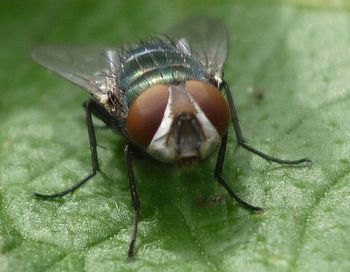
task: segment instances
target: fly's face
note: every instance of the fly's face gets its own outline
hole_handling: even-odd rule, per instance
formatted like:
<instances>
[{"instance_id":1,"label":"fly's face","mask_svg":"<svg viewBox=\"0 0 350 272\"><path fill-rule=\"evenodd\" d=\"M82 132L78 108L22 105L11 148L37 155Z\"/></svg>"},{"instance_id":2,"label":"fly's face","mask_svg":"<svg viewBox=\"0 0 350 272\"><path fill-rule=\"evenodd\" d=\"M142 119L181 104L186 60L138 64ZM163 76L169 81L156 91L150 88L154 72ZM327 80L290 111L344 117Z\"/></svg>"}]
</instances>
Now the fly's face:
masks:
<instances>
[{"instance_id":1,"label":"fly's face","mask_svg":"<svg viewBox=\"0 0 350 272\"><path fill-rule=\"evenodd\" d=\"M126 124L128 135L132 142L144 149L151 155L157 159L164 162L176 162L180 163L195 160L201 160L207 157L213 150L227 130L229 122L229 108L226 101L217 88L210 84L197 81L189 80L184 82L176 84L161 84L150 87L135 99L130 106L127 117Z\"/></svg>"}]
</instances>

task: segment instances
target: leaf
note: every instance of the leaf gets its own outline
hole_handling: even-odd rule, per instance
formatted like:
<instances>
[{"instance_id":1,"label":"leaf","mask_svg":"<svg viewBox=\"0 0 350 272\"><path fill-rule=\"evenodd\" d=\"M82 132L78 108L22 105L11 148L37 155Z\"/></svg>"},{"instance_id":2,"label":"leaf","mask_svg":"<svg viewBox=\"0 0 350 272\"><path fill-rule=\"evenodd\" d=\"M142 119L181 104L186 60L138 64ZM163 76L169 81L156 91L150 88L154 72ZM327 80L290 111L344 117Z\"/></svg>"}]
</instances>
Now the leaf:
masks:
<instances>
[{"instance_id":1,"label":"leaf","mask_svg":"<svg viewBox=\"0 0 350 272\"><path fill-rule=\"evenodd\" d=\"M0 271L114 271L118 270L225 271L350 271L349 210L350 206L349 189L349 113L350 43L347 3L339 1L312 1L308 7L296 0L280 4L272 1L264 2L255 0L246 3L216 2L166 2L161 1L117 2L70 1L10 4L2 3L0 8L1 42L0 84L1 88L0 115ZM96 177L75 193L57 201L39 201L30 196L34 192L50 193L65 189L88 173L90 164L88 142L81 103L89 97L71 84L44 70L30 60L30 51L38 45L50 43L85 44L120 44L161 31L181 20L197 14L204 14L220 17L230 29L230 55L225 68L225 75L233 90L244 135L251 145L272 155L292 159L307 156L313 159L313 167L290 167L271 164L241 149L236 152L233 131L230 137L224 172L225 177L239 196L251 203L265 208L264 214L252 214L239 207L213 179L215 156L192 169L184 169L143 161L135 161L135 168L142 209L136 248L137 257L132 263L125 260L130 235L132 218L123 151L123 139L101 128L97 132L99 144L107 148L98 150L102 168L108 178ZM261 101L248 91L249 86L263 94Z\"/></svg>"}]
</instances>

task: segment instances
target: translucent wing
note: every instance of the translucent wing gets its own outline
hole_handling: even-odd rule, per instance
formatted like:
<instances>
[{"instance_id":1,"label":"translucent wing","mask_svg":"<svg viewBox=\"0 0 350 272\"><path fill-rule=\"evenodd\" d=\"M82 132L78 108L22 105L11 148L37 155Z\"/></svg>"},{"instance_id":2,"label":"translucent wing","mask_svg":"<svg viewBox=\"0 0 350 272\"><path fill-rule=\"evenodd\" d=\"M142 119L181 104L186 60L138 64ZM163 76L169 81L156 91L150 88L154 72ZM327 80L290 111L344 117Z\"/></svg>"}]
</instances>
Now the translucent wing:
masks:
<instances>
[{"instance_id":1,"label":"translucent wing","mask_svg":"<svg viewBox=\"0 0 350 272\"><path fill-rule=\"evenodd\" d=\"M99 101L105 99L107 92L115 87L112 78L116 71L117 67L119 61L117 51L113 49L94 47L53 46L42 46L33 51L32 56L34 60L48 69L55 72L63 77L88 91Z\"/></svg>"},{"instance_id":2,"label":"translucent wing","mask_svg":"<svg viewBox=\"0 0 350 272\"><path fill-rule=\"evenodd\" d=\"M222 71L224 63L227 57L228 43L228 32L226 27L218 20L211 18L196 17L180 23L180 24L169 30L168 35L176 41L186 40L189 44L191 51L194 51L200 55L200 57L208 61L208 65L212 73L220 80L222 79Z\"/></svg>"}]
</instances>

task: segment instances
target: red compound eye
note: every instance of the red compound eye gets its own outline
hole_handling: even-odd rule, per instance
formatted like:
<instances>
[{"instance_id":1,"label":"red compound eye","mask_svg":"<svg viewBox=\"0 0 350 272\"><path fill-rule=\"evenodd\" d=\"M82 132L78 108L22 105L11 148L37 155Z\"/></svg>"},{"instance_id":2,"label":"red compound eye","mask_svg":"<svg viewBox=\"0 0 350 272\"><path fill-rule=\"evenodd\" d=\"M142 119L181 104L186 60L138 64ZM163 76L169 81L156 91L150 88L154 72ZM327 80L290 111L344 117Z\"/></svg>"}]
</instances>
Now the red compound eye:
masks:
<instances>
[{"instance_id":1,"label":"red compound eye","mask_svg":"<svg viewBox=\"0 0 350 272\"><path fill-rule=\"evenodd\" d=\"M156 85L152 86L139 95L130 105L127 117L126 123L128 135L133 142L139 146L145 148L149 145L160 125L165 111L169 96L168 86L164 85Z\"/></svg>"},{"instance_id":2,"label":"red compound eye","mask_svg":"<svg viewBox=\"0 0 350 272\"><path fill-rule=\"evenodd\" d=\"M226 101L218 89L213 86L212 85L197 81L186 81L186 89L200 107L213 126L215 127L219 135L222 136L225 134L228 128L230 117L230 113L228 105Z\"/></svg>"}]
</instances>

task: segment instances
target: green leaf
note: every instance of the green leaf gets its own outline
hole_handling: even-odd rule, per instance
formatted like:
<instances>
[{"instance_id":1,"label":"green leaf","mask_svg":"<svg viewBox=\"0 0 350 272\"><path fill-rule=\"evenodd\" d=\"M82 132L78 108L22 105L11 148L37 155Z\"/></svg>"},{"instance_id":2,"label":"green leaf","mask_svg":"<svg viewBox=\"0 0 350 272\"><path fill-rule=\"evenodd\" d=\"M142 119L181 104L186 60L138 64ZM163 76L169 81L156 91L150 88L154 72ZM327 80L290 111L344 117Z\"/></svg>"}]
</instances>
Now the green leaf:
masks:
<instances>
[{"instance_id":1,"label":"green leaf","mask_svg":"<svg viewBox=\"0 0 350 272\"><path fill-rule=\"evenodd\" d=\"M350 271L349 166L350 63L349 6L345 1L311 1L306 4L299 1L229 1L143 1L123 2L68 1L30 1L2 2L0 8L1 41L0 60L0 271L118 271L123 270L220 271ZM41 201L32 197L33 192L47 193L60 191L74 184L90 170L90 157L82 103L89 96L71 84L36 65L30 58L30 50L42 44L111 44L116 46L163 30L188 17L200 14L217 16L228 26L230 33L230 54L225 69L225 76L233 91L244 136L255 147L271 155L292 159L307 156L315 163L310 167L290 167L271 164L242 149L237 150L232 130L223 174L237 194L248 202L266 208L263 214L253 214L239 207L214 180L215 155L209 160L188 169L137 160L135 168L141 204L141 217L134 261L126 262L126 253L130 237L132 217L123 151L123 139L104 129L97 130L98 143L108 149L99 149L100 164L107 177L97 176L74 194L57 201ZM248 90L252 87L263 93L261 101Z\"/></svg>"}]
</instances>

